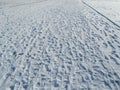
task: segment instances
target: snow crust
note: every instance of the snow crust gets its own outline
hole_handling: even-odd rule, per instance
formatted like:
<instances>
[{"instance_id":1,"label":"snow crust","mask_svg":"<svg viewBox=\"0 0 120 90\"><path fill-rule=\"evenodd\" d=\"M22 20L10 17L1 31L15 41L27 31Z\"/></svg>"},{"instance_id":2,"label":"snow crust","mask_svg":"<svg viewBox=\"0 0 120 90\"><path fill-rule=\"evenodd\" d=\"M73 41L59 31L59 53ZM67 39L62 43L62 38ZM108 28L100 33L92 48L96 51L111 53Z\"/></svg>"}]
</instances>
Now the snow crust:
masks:
<instances>
[{"instance_id":1,"label":"snow crust","mask_svg":"<svg viewBox=\"0 0 120 90\"><path fill-rule=\"evenodd\" d=\"M27 3L11 6L5 6L0 9L0 90L119 90L120 86L120 28L115 25L111 22L81 2L77 0L48 0L40 2L31 4L32 3L26 4Z\"/></svg>"}]
</instances>

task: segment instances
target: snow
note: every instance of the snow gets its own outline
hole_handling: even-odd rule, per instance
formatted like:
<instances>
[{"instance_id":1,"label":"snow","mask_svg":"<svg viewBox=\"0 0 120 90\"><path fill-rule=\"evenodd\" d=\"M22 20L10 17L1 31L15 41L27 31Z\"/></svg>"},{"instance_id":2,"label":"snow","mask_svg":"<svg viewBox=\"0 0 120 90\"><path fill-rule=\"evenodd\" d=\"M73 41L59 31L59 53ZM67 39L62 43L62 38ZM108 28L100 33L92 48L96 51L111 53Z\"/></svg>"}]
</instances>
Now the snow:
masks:
<instances>
[{"instance_id":1,"label":"snow","mask_svg":"<svg viewBox=\"0 0 120 90\"><path fill-rule=\"evenodd\" d=\"M12 6L3 6L0 10L0 89L3 90L119 90L120 86L120 41L120 28L115 25L104 17L99 14L84 4L80 1L76 0L46 0L35 3L19 4Z\"/></svg>"},{"instance_id":2,"label":"snow","mask_svg":"<svg viewBox=\"0 0 120 90\"><path fill-rule=\"evenodd\" d=\"M44 1L47 1L45 0L0 0L0 8L11 7L19 6L24 5L32 4L37 3Z\"/></svg>"},{"instance_id":3,"label":"snow","mask_svg":"<svg viewBox=\"0 0 120 90\"><path fill-rule=\"evenodd\" d=\"M93 7L101 13L103 14L113 21L119 25L120 25L120 0L99 0L101 1L97 0L85 0L86 3Z\"/></svg>"}]
</instances>

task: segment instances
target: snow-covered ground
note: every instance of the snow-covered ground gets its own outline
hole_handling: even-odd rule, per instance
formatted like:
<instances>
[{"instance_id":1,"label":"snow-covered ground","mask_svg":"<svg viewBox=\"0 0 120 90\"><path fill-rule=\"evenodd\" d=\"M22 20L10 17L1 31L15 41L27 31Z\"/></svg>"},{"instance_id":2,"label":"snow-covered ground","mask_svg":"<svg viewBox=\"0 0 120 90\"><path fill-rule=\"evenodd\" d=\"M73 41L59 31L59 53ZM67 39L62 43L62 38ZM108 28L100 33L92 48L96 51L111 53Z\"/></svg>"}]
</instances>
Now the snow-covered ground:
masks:
<instances>
[{"instance_id":1,"label":"snow-covered ground","mask_svg":"<svg viewBox=\"0 0 120 90\"><path fill-rule=\"evenodd\" d=\"M88 4L93 7L101 13L103 14L113 21L117 24L120 25L120 0L82 0L84 1Z\"/></svg>"},{"instance_id":2,"label":"snow-covered ground","mask_svg":"<svg viewBox=\"0 0 120 90\"><path fill-rule=\"evenodd\" d=\"M116 26L111 22L81 2L77 0L46 0L39 3L17 5L13 7L1 8L0 11L0 90L119 90L120 86L120 28Z\"/></svg>"},{"instance_id":3,"label":"snow-covered ground","mask_svg":"<svg viewBox=\"0 0 120 90\"><path fill-rule=\"evenodd\" d=\"M19 6L23 5L27 5L37 3L44 1L47 1L45 0L0 0L0 9L4 8L8 7L6 8Z\"/></svg>"}]
</instances>

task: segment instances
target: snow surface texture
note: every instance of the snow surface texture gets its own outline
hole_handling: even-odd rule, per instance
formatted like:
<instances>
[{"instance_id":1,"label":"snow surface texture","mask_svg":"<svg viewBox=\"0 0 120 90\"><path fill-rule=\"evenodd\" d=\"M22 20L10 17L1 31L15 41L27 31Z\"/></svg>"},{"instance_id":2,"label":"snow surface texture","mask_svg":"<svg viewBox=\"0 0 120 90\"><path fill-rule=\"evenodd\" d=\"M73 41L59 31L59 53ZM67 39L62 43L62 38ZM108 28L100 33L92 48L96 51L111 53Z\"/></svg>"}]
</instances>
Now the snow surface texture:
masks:
<instances>
[{"instance_id":1,"label":"snow surface texture","mask_svg":"<svg viewBox=\"0 0 120 90\"><path fill-rule=\"evenodd\" d=\"M120 0L101 0L103 1L99 0L82 0L84 1L88 4L93 7L100 12L106 16L119 25L120 25Z\"/></svg>"},{"instance_id":2,"label":"snow surface texture","mask_svg":"<svg viewBox=\"0 0 120 90\"><path fill-rule=\"evenodd\" d=\"M49 0L44 2L24 5L19 6L0 9L0 90L119 90L120 88L120 28L114 25L109 21L81 2L79 2L76 0Z\"/></svg>"},{"instance_id":3,"label":"snow surface texture","mask_svg":"<svg viewBox=\"0 0 120 90\"><path fill-rule=\"evenodd\" d=\"M47 1L45 0L0 0L0 9L8 7L10 8L13 7L25 5L31 5L29 4L39 3L43 1Z\"/></svg>"}]
</instances>

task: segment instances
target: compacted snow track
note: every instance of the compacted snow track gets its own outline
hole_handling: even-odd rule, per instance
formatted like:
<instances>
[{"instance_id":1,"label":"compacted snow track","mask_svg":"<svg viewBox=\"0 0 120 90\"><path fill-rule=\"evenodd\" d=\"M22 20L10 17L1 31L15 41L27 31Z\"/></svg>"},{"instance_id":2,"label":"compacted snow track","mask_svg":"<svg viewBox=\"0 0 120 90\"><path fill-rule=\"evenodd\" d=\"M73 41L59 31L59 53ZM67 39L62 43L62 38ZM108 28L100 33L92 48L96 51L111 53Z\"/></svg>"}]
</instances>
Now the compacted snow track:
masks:
<instances>
[{"instance_id":1,"label":"compacted snow track","mask_svg":"<svg viewBox=\"0 0 120 90\"><path fill-rule=\"evenodd\" d=\"M37 4L17 7L11 8L5 8L0 10L0 90L119 90L120 86L120 28L114 25L109 21L82 3L75 0L60 0L62 1L55 0L51 0L53 1L48 1Z\"/></svg>"}]
</instances>

